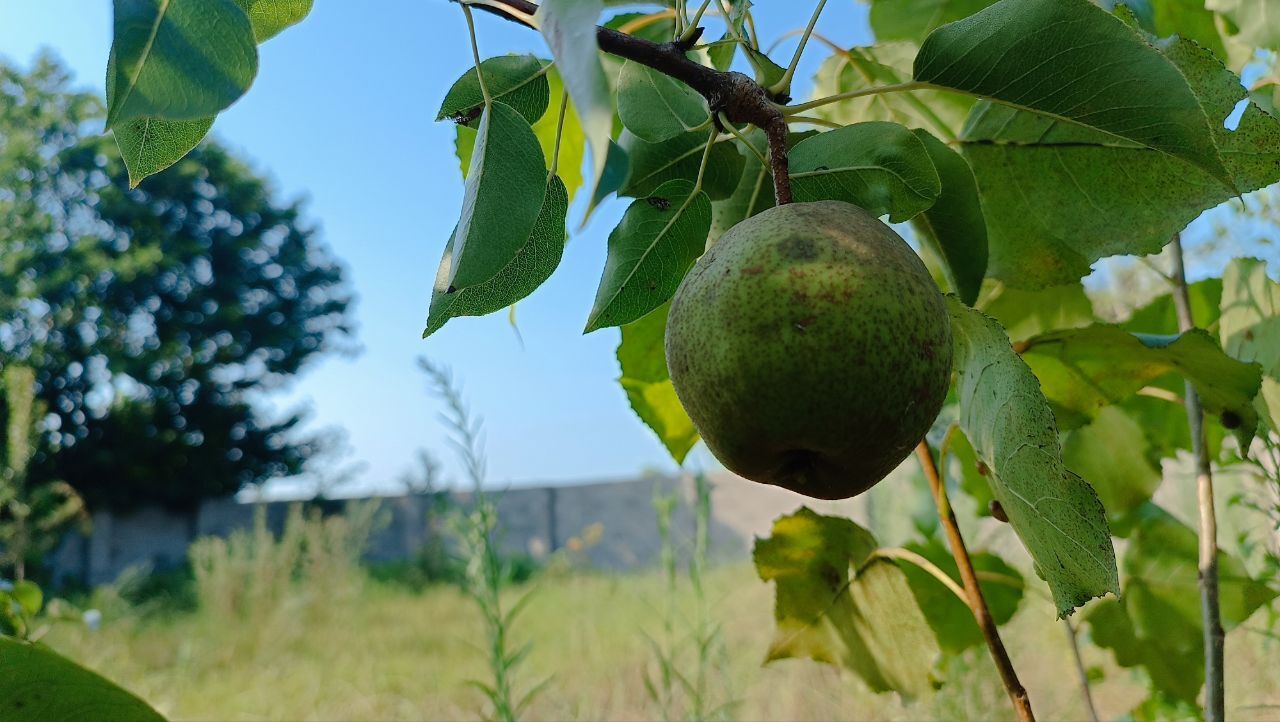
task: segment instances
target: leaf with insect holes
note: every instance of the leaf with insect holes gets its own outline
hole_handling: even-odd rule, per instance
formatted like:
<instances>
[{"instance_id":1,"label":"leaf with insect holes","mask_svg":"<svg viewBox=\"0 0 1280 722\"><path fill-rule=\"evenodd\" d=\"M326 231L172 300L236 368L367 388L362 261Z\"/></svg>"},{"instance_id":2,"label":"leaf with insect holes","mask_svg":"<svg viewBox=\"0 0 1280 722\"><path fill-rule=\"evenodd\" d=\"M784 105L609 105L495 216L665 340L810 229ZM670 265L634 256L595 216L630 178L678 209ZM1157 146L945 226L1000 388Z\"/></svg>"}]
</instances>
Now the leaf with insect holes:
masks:
<instances>
[{"instance_id":1,"label":"leaf with insect holes","mask_svg":"<svg viewBox=\"0 0 1280 722\"><path fill-rule=\"evenodd\" d=\"M1200 603L1195 591L1198 585L1198 541L1196 531L1149 501L1137 509L1137 519L1123 558L1126 584L1120 600L1110 600L1089 609L1084 616L1095 644L1114 651L1116 662L1123 667L1144 666L1155 688L1167 695L1194 704L1203 683L1203 649ZM1250 576L1241 560L1219 551L1218 558L1220 586L1219 602L1224 629L1231 630L1277 597L1276 591Z\"/></svg>"},{"instance_id":2,"label":"leaf with insect holes","mask_svg":"<svg viewBox=\"0 0 1280 722\"><path fill-rule=\"evenodd\" d=\"M699 439L699 435L677 397L667 368L664 345L669 303L665 303L638 320L622 326L617 356L621 372L619 380L635 413L654 432L677 464L682 464L689 451Z\"/></svg>"},{"instance_id":3,"label":"leaf with insect holes","mask_svg":"<svg viewBox=\"0 0 1280 722\"><path fill-rule=\"evenodd\" d=\"M617 88L619 118L624 126L638 137L653 144L701 127L710 118L705 99L686 84L632 60L623 64Z\"/></svg>"},{"instance_id":4,"label":"leaf with insect holes","mask_svg":"<svg viewBox=\"0 0 1280 722\"><path fill-rule=\"evenodd\" d=\"M626 181L618 193L623 196L642 197L652 194L659 185L675 179L696 180L708 137L707 132L683 133L660 143L649 143L625 130L617 143L629 159L629 171ZM713 145L704 175L703 189L712 200L721 200L732 194L741 178L744 165L743 155L732 141L720 141Z\"/></svg>"},{"instance_id":5,"label":"leaf with insect holes","mask_svg":"<svg viewBox=\"0 0 1280 722\"><path fill-rule=\"evenodd\" d=\"M901 125L885 122L868 122L820 133L797 144L789 156L793 194L795 201L841 200L860 206L875 216L889 215L891 222L904 221L929 208L941 193L941 179L921 139Z\"/></svg>"},{"instance_id":6,"label":"leaf with insect holes","mask_svg":"<svg viewBox=\"0 0 1280 722\"><path fill-rule=\"evenodd\" d=\"M1093 418L1105 406L1122 401L1157 379L1176 372L1193 383L1207 412L1219 415L1235 414L1234 429L1244 444L1253 437L1258 418L1252 402L1259 389L1262 370L1255 364L1241 362L1227 355L1207 332L1196 329L1177 335L1134 334L1112 325L1096 324L1088 327L1044 333L1023 342L1022 358L1035 373L1062 427L1073 428Z\"/></svg>"},{"instance_id":7,"label":"leaf with insect holes","mask_svg":"<svg viewBox=\"0 0 1280 722\"><path fill-rule=\"evenodd\" d=\"M258 55L251 20L234 0L114 0L113 44L109 56L107 84L107 127L112 128L132 119L148 117L187 121L207 118L229 106L246 91L257 73Z\"/></svg>"},{"instance_id":8,"label":"leaf with insect holes","mask_svg":"<svg viewBox=\"0 0 1280 722\"><path fill-rule=\"evenodd\" d=\"M533 18L549 46L564 84L572 100L592 156L592 169L589 186L595 191L605 171L609 142L612 135L614 113L610 87L601 64L596 32L603 5L602 0L542 0Z\"/></svg>"},{"instance_id":9,"label":"leaf with insect holes","mask_svg":"<svg viewBox=\"0 0 1280 722\"><path fill-rule=\"evenodd\" d=\"M1154 253L1203 211L1229 199L1235 194L1210 174L1169 155L1092 130L1044 116L983 103L973 113L961 139L961 149L977 178L990 233L990 275L1012 285L1032 288L1072 281L1089 273L1093 262L1109 255ZM1237 77L1209 52L1187 40L1176 38L1160 42L1159 50L1189 82L1214 125L1212 137L1238 190L1245 192L1280 181L1280 122L1254 105L1246 107L1234 132L1221 124L1247 94Z\"/></svg>"},{"instance_id":10,"label":"leaf with insect holes","mask_svg":"<svg viewBox=\"0 0 1280 722\"><path fill-rule=\"evenodd\" d=\"M1104 508L1092 488L1063 465L1054 416L1034 374L1014 351L997 321L967 307L951 296L947 300L955 346L954 365L958 375L957 386L961 427L987 469L992 492L1033 559L1036 573L1049 584L1059 616L1066 615L1092 598L1119 591L1118 572Z\"/></svg>"},{"instance_id":11,"label":"leaf with insect holes","mask_svg":"<svg viewBox=\"0 0 1280 722\"><path fill-rule=\"evenodd\" d=\"M640 318L670 299L690 267L704 251L711 221L711 204L705 193L694 188L694 184L683 180L672 180L657 188L652 195L633 201L609 237L606 265L585 332L629 323Z\"/></svg>"},{"instance_id":12,"label":"leaf with insect holes","mask_svg":"<svg viewBox=\"0 0 1280 722\"><path fill-rule=\"evenodd\" d=\"M494 102L481 116L465 185L462 211L453 239L453 252L448 287L460 290L490 280L512 261L526 243L542 208L546 190L546 168L541 147L528 122L515 110L501 102Z\"/></svg>"},{"instance_id":13,"label":"leaf with insect holes","mask_svg":"<svg viewBox=\"0 0 1280 722\"><path fill-rule=\"evenodd\" d=\"M1096 130L1183 161L1213 177L1229 191L1235 187L1215 144L1204 109L1178 67L1125 23L1086 0L1002 0L972 16L937 29L924 42L914 64L915 80L964 92Z\"/></svg>"},{"instance_id":14,"label":"leaf with insect holes","mask_svg":"<svg viewBox=\"0 0 1280 722\"><path fill-rule=\"evenodd\" d=\"M554 272L562 257L565 243L565 224L568 208L567 190L559 177L552 177L547 185L543 204L529 237L511 261L487 281L448 293L448 279L451 274L454 241L452 237L446 247L436 278L427 324L423 334L424 339L441 328L449 319L461 316L481 316L506 308L532 293Z\"/></svg>"},{"instance_id":15,"label":"leaf with insect holes","mask_svg":"<svg viewBox=\"0 0 1280 722\"><path fill-rule=\"evenodd\" d=\"M925 241L931 244L944 263L944 270L953 290L966 304L973 305L978 297L986 271L988 252L986 224L972 171L963 157L926 131L917 129L912 131L922 142L939 175L941 191L933 205L912 220L913 226Z\"/></svg>"},{"instance_id":16,"label":"leaf with insect holes","mask_svg":"<svg viewBox=\"0 0 1280 722\"><path fill-rule=\"evenodd\" d=\"M938 642L902 571L892 560L873 556L877 544L870 532L847 519L820 515L804 507L795 513L775 519L770 537L755 540L753 559L761 580L776 583L775 616L777 628L765 662L788 658L809 658L848 669L859 676L873 692L896 691L907 697L929 694L933 687L933 668L940 655Z\"/></svg>"},{"instance_id":17,"label":"leaf with insect holes","mask_svg":"<svg viewBox=\"0 0 1280 722\"><path fill-rule=\"evenodd\" d=\"M156 721L163 722L164 718L141 699L97 674L86 669L38 644L30 644L0 635L0 718L14 722L38 722L46 720L93 719L147 722Z\"/></svg>"},{"instance_id":18,"label":"leaf with insect holes","mask_svg":"<svg viewBox=\"0 0 1280 722\"><path fill-rule=\"evenodd\" d=\"M314 0L235 0L249 17L254 31L256 42L262 43L276 36L285 29L302 21L311 11Z\"/></svg>"},{"instance_id":19,"label":"leaf with insect holes","mask_svg":"<svg viewBox=\"0 0 1280 722\"><path fill-rule=\"evenodd\" d=\"M1222 279L1221 314L1219 324L1219 333L1226 351L1233 357L1261 364L1264 374L1260 395L1255 402L1255 406L1272 431L1280 430L1280 286L1267 275L1266 264L1260 260L1248 258L1236 258L1229 264ZM1201 316L1195 316L1197 323L1209 323L1200 321Z\"/></svg>"},{"instance_id":20,"label":"leaf with insect holes","mask_svg":"<svg viewBox=\"0 0 1280 722\"><path fill-rule=\"evenodd\" d=\"M506 55L485 59L480 66L486 86L495 101L502 101L516 110L531 124L536 123L546 113L549 102L549 86L544 62L531 55ZM436 121L447 120L473 128L477 126L484 106L484 97L474 66L461 76L449 89L436 116Z\"/></svg>"}]
</instances>

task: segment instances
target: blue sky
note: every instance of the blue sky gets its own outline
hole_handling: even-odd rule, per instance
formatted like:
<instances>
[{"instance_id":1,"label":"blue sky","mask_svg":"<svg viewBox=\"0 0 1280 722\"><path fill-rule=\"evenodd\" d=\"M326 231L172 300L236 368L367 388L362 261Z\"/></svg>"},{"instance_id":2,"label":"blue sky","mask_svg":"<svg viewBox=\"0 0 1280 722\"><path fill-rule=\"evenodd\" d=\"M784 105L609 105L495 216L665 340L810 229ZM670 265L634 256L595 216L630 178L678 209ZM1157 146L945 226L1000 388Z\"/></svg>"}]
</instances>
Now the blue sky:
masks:
<instances>
[{"instance_id":1,"label":"blue sky","mask_svg":"<svg viewBox=\"0 0 1280 722\"><path fill-rule=\"evenodd\" d=\"M350 451L340 464L361 464L360 488L385 486L412 465L416 448L430 448L456 470L415 358L423 354L454 368L475 408L486 420L491 481L496 485L594 480L672 466L663 448L632 413L616 380L617 329L580 334L604 263L606 237L626 205L616 199L570 239L563 264L550 281L517 308L522 345L503 313L480 319L457 319L426 341L420 338L436 266L459 209L462 185L453 151L453 127L432 120L448 86L472 64L461 10L445 0L318 0L310 18L262 46L259 75L249 93L219 117L213 133L270 177L284 198L304 197L327 242L346 263L360 300L355 310L363 352L350 359L323 359L273 403L283 407L304 403L312 407L312 428L339 427L345 430ZM25 65L40 48L51 48L74 72L78 86L101 93L111 34L111 0L0 0L0 55ZM516 51L546 52L536 33L478 13L481 53L486 56ZM828 4L818 30L844 46L871 41L864 5L848 1ZM804 26L811 4L764 0L755 4L759 27L783 31ZM809 78L824 52L815 46L797 77ZM582 209L570 211L574 228Z\"/></svg>"}]
</instances>

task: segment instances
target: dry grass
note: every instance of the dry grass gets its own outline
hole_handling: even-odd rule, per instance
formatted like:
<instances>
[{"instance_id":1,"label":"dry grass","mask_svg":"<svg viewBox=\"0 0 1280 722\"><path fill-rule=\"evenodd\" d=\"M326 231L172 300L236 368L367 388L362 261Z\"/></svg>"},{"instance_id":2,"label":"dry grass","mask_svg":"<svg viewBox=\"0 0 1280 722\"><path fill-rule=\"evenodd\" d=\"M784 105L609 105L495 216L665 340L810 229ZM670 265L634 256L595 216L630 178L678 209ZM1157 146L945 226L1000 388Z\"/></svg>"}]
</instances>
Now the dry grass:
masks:
<instances>
[{"instance_id":1,"label":"dry grass","mask_svg":"<svg viewBox=\"0 0 1280 722\"><path fill-rule=\"evenodd\" d=\"M339 576L336 585L359 584L355 590L336 588L315 577L274 601L275 609L247 616L204 611L158 619L110 618L98 634L67 626L51 635L51 645L135 690L174 719L477 719L483 712L481 696L465 682L483 676L482 627L475 609L453 588L436 587L421 595ZM542 576L534 600L516 623L516 640L536 642L520 682L528 686L548 674L552 680L529 709L531 719L645 720L658 716L642 684L644 670L653 662L644 635L659 633L665 583L658 573L616 577L582 575ZM709 594L724 629L726 651L710 693L719 701L734 700L733 719L825 720L836 719L1003 719L1011 712L984 649L972 649L947 668L947 684L933 697L906 703L895 696L870 694L857 680L817 663L795 660L759 666L771 632L771 590L745 565L715 569L708 577ZM1043 719L1083 719L1065 635L1045 606L1032 597L1004 632L1040 715ZM1275 718L1280 700L1280 643L1252 631L1237 630L1229 637L1229 713L1242 720ZM1114 667L1108 653L1086 646L1085 663L1106 670L1094 690L1104 720L1120 717L1144 696L1141 675ZM680 604L693 604L687 588Z\"/></svg>"}]
</instances>

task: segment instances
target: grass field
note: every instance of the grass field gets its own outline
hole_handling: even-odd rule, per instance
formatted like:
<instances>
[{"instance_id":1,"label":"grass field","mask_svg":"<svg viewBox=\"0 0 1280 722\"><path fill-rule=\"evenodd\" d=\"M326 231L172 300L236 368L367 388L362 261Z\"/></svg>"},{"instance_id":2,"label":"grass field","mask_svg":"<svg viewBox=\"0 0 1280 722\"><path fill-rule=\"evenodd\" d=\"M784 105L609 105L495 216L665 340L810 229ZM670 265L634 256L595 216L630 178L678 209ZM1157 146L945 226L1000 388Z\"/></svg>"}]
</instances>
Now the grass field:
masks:
<instances>
[{"instance_id":1,"label":"grass field","mask_svg":"<svg viewBox=\"0 0 1280 722\"><path fill-rule=\"evenodd\" d=\"M466 682L484 676L480 621L468 600L452 586L434 586L421 593L369 580L360 569L339 562L314 568L305 583L288 584L283 593L257 595L249 607L219 603L208 579L200 590L204 604L197 612L147 612L99 594L107 620L97 633L72 624L56 628L47 639L52 646L136 691L174 719L477 719L485 713L481 695ZM530 604L517 621L516 638L534 645L518 676L525 687L548 680L527 711L528 719L638 720L662 718L642 681L655 662L646 635L661 636L662 610L668 599L664 580L656 573L611 577L578 572L540 575ZM732 703L724 716L735 719L1009 719L1011 711L985 650L973 648L946 668L947 683L930 698L907 702L891 694L874 695L851 676L810 661L788 660L760 666L772 629L772 592L746 564L717 568L706 579L713 616L723 624L723 649L716 654L708 692L713 705ZM1045 604L1030 596L1004 633L1041 719L1085 719L1066 635ZM1228 712L1232 719L1273 719L1280 715L1280 643L1255 631L1236 629L1228 638ZM1118 719L1145 696L1142 674L1116 667L1108 653L1084 644L1085 664L1103 673L1092 689L1103 719ZM691 592L683 587L674 600L679 608L693 609ZM678 699L673 716L684 712ZM227 588L224 594L249 592Z\"/></svg>"}]
</instances>

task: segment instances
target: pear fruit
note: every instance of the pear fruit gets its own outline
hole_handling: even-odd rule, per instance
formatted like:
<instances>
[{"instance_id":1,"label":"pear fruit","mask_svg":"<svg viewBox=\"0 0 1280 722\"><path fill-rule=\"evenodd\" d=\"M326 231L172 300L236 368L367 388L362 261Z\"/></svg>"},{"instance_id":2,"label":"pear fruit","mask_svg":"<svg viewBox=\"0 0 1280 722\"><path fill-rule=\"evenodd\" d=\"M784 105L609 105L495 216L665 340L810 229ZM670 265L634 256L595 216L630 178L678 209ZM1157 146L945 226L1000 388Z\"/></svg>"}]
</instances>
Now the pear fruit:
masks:
<instances>
[{"instance_id":1,"label":"pear fruit","mask_svg":"<svg viewBox=\"0 0 1280 722\"><path fill-rule=\"evenodd\" d=\"M703 255L680 285L670 307L665 342L668 369L678 397L710 450L728 469L748 479L822 499L849 498L869 489L906 458L931 427L948 391L952 359L951 323L940 291L916 253L893 230L857 206L836 200L775 206L731 228Z\"/></svg>"}]
</instances>

